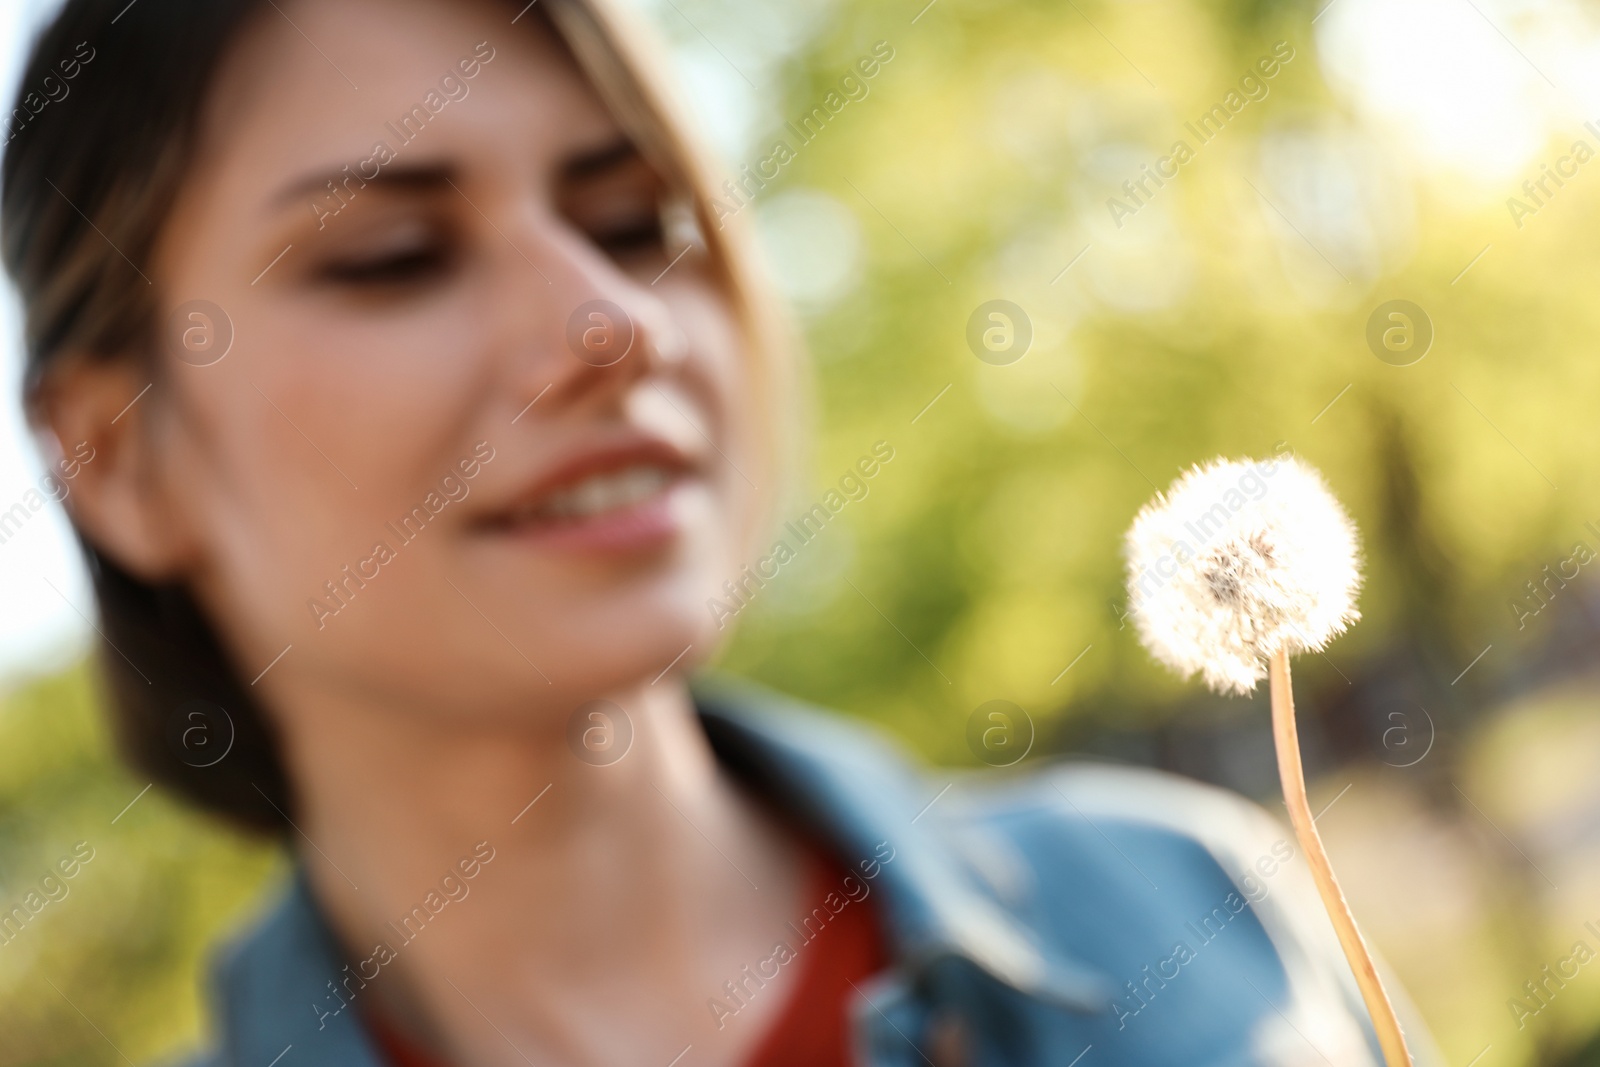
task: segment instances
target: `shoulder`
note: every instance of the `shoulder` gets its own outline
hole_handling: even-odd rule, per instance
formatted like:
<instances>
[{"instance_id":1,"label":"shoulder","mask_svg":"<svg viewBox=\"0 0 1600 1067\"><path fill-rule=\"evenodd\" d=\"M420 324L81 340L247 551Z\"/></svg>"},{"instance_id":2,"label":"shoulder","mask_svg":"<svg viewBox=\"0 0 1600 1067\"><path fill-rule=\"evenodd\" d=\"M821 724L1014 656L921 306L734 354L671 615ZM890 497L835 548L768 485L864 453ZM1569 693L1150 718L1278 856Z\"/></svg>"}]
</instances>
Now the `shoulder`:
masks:
<instances>
[{"instance_id":1,"label":"shoulder","mask_svg":"<svg viewBox=\"0 0 1600 1067\"><path fill-rule=\"evenodd\" d=\"M1016 775L979 772L961 775L945 818L955 831L983 827L1014 843L1044 845L1051 842L1100 841L1095 868L1121 869L1124 876L1148 884L1159 881L1148 867L1158 868L1177 886L1188 882L1196 862L1222 870L1246 892L1253 892L1255 879L1276 880L1299 852L1292 832L1258 805L1234 793L1160 771L1098 763L1069 761L1044 765ZM1082 866L1084 856L1074 855L1074 866Z\"/></svg>"},{"instance_id":2,"label":"shoulder","mask_svg":"<svg viewBox=\"0 0 1600 1067\"><path fill-rule=\"evenodd\" d=\"M1294 877L1298 850L1293 835L1258 806L1230 792L1154 770L1072 762L1049 765L1017 775L971 774L953 788L940 822L972 866L1008 904L1025 910L1038 926L1067 942L1073 951L1118 975L1122 950L1142 941L1148 949L1167 948L1219 908L1229 921L1248 910L1267 936L1255 946L1260 951L1316 942L1315 931L1299 920L1305 908L1295 906L1310 885Z\"/></svg>"},{"instance_id":3,"label":"shoulder","mask_svg":"<svg viewBox=\"0 0 1600 1067\"><path fill-rule=\"evenodd\" d=\"M1185 1014L1179 999L1197 1007L1209 1000L1252 1000L1265 1014L1259 1028L1289 1046L1304 1042L1298 1031L1317 1032L1319 1048L1339 1062L1366 1063L1374 1047L1363 1003L1292 830L1259 805L1235 793L1160 771L1084 762L1062 762L1010 777L976 773L952 790L945 821L972 864L1001 896L1029 915L1036 930L1113 978L1119 1029L1154 1027ZM1403 991L1388 977L1391 993L1413 1039L1416 1064L1442 1062Z\"/></svg>"}]
</instances>

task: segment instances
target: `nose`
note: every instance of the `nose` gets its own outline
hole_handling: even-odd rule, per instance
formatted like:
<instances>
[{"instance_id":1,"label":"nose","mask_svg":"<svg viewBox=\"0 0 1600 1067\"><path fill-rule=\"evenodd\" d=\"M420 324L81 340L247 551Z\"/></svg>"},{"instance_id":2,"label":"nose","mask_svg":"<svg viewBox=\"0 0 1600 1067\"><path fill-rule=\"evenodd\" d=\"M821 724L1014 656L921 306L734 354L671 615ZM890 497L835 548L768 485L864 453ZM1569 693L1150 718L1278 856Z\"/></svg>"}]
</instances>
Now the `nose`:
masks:
<instances>
[{"instance_id":1,"label":"nose","mask_svg":"<svg viewBox=\"0 0 1600 1067\"><path fill-rule=\"evenodd\" d=\"M507 231L507 242L517 246L504 257L506 286L492 313L505 316L506 347L521 406L537 395L545 409L612 405L641 379L672 368L686 359L688 340L670 305L655 288L624 271L600 246L559 218L529 218L520 237Z\"/></svg>"},{"instance_id":2,"label":"nose","mask_svg":"<svg viewBox=\"0 0 1600 1067\"><path fill-rule=\"evenodd\" d=\"M683 331L665 302L646 292L644 296L634 297L626 307L607 297L595 297L577 305L567 319L566 348L580 363L597 368L613 367L630 358L648 365L668 366L682 360L687 342Z\"/></svg>"}]
</instances>

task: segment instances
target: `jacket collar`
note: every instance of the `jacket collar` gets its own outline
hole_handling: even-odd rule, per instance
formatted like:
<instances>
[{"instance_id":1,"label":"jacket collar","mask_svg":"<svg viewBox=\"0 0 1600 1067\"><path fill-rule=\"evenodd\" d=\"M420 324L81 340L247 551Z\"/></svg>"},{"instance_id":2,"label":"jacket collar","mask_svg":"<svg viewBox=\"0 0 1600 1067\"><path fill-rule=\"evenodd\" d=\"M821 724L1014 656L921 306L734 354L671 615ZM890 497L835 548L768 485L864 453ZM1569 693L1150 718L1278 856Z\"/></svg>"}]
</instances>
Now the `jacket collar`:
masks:
<instances>
[{"instance_id":1,"label":"jacket collar","mask_svg":"<svg viewBox=\"0 0 1600 1067\"><path fill-rule=\"evenodd\" d=\"M337 984L345 978L345 960L313 897L303 872L297 870L286 895L264 921L220 958L216 970L216 1008L221 1017L221 1063L231 1065L257 1064L336 1065L343 1067L382 1067L383 1061L374 1048L354 1002L345 1007Z\"/></svg>"},{"instance_id":2,"label":"jacket collar","mask_svg":"<svg viewBox=\"0 0 1600 1067\"><path fill-rule=\"evenodd\" d=\"M1102 974L1076 961L1042 951L1040 939L991 895L928 809L937 792L888 743L868 728L751 687L719 681L697 686L696 697L705 729L720 760L783 811L824 841L852 869L867 859L881 861L876 883L892 955L914 985L932 966L963 959L997 980L1035 998L1076 1011L1102 1011L1110 998L1110 984ZM377 1067L381 1064L354 1004L343 1006L338 987L346 964L302 874L297 873L285 898L261 924L219 959L215 982L225 1063L272 1064L293 1047L295 1063Z\"/></svg>"},{"instance_id":3,"label":"jacket collar","mask_svg":"<svg viewBox=\"0 0 1600 1067\"><path fill-rule=\"evenodd\" d=\"M697 686L696 697L707 732L721 760L833 847L839 858L852 868L886 841L895 859L883 865L879 879L894 958L915 977L951 957L968 960L994 978L1029 995L1075 1011L1103 1011L1110 1001L1112 984L1106 976L1080 962L1041 950L1044 941L988 891L932 808L940 795L940 784L916 772L895 747L870 728L746 684L718 680Z\"/></svg>"}]
</instances>

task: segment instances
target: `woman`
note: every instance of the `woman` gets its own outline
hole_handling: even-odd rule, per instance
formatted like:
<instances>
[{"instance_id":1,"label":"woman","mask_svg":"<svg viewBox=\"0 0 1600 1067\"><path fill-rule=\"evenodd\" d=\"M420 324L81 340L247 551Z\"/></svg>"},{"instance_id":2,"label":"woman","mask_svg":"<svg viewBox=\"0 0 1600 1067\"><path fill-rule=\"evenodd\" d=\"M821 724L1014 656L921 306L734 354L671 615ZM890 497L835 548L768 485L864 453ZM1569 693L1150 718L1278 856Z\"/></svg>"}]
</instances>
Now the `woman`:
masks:
<instances>
[{"instance_id":1,"label":"woman","mask_svg":"<svg viewBox=\"0 0 1600 1067\"><path fill-rule=\"evenodd\" d=\"M69 505L96 583L117 727L131 759L174 791L291 844L302 872L274 912L223 959L216 986L216 1064L1069 1064L1375 1063L1361 1004L1284 831L1242 801L1152 774L1080 768L945 792L861 728L748 691L687 686L722 637L707 604L759 552L793 405L780 326L765 302L738 219L718 220L711 177L633 36L595 0L71 0L34 49L4 165L4 254L28 311L28 407L49 449L80 457ZM71 71L72 92L35 110L38 87Z\"/></svg>"}]
</instances>

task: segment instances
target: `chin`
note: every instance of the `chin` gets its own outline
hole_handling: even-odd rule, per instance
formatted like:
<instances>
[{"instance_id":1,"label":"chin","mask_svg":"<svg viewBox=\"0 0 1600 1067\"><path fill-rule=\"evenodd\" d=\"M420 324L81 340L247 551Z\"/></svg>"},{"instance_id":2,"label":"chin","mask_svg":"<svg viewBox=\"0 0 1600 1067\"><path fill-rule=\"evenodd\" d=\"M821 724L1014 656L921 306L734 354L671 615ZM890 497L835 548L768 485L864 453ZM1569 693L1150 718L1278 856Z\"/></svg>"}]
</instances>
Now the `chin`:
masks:
<instances>
[{"instance_id":1,"label":"chin","mask_svg":"<svg viewBox=\"0 0 1600 1067\"><path fill-rule=\"evenodd\" d=\"M568 614L568 625L546 646L558 669L563 664L582 664L582 675L590 681L580 699L651 683L671 665L674 672L712 657L730 632L717 627L706 605L703 591L710 583L682 581L670 589L653 589L649 595L620 597L603 606L592 604Z\"/></svg>"},{"instance_id":2,"label":"chin","mask_svg":"<svg viewBox=\"0 0 1600 1067\"><path fill-rule=\"evenodd\" d=\"M671 665L674 673L712 658L733 632L726 618L719 624L714 595L725 575L734 572L737 553L724 531L728 523L693 523L667 552L652 559L639 559L633 568L613 569L584 593L567 587L571 598L565 607L549 604L538 613L544 620L561 619L560 629L553 632L546 621L540 627L545 633L532 647L543 645L558 668L564 663L581 664L584 677L604 680L604 688L613 691L650 683ZM579 698L599 695L590 691Z\"/></svg>"}]
</instances>

